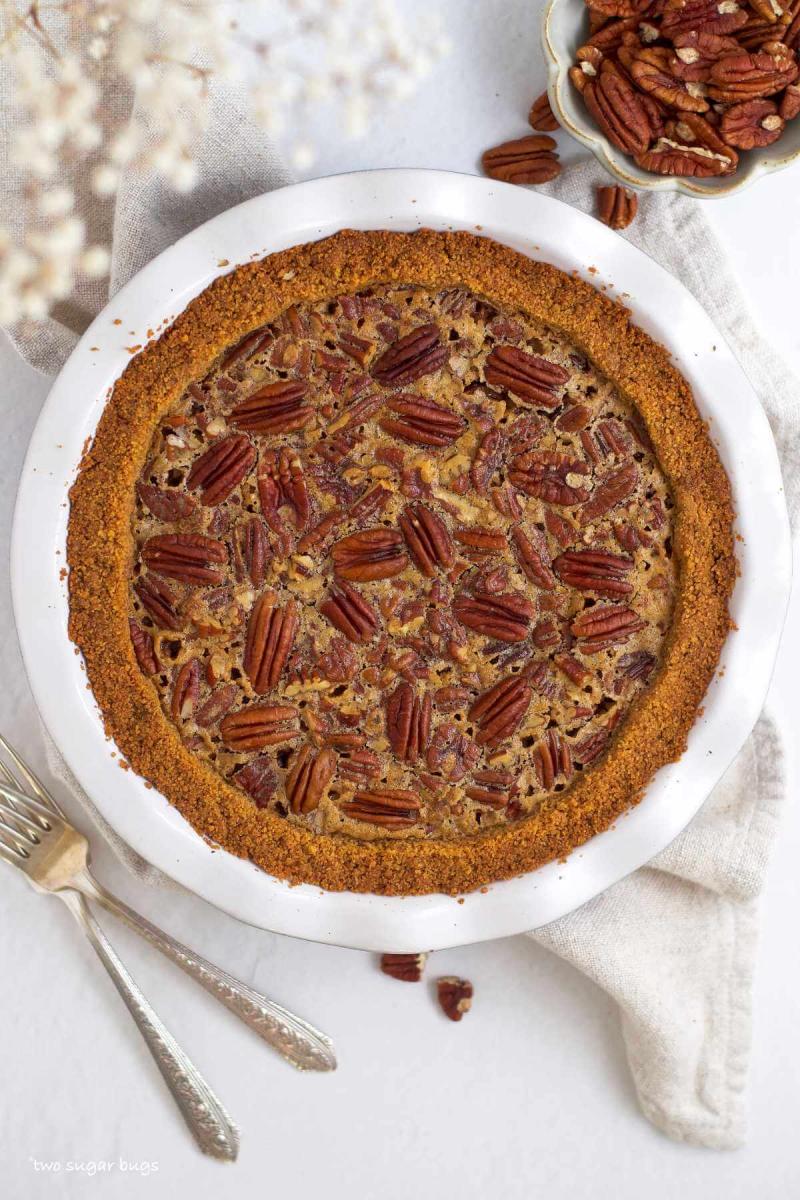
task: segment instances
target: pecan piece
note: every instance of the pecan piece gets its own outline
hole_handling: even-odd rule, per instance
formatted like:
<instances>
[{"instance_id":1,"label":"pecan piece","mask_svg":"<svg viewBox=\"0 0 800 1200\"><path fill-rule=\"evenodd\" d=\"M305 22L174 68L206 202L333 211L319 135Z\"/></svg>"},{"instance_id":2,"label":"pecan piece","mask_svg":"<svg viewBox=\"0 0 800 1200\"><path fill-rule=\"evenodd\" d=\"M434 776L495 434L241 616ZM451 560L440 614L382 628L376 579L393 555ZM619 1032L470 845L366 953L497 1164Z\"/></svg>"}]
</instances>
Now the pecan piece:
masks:
<instances>
[{"instance_id":1,"label":"pecan piece","mask_svg":"<svg viewBox=\"0 0 800 1200\"><path fill-rule=\"evenodd\" d=\"M625 578L633 567L633 560L628 557L607 552L586 549L566 552L554 560L553 566L556 573L563 582L582 591L591 591L598 595L609 597L628 595L633 592L633 585Z\"/></svg>"},{"instance_id":2,"label":"pecan piece","mask_svg":"<svg viewBox=\"0 0 800 1200\"><path fill-rule=\"evenodd\" d=\"M233 775L233 782L247 793L253 800L258 808L265 808L272 796L276 793L278 785L278 778L269 755L262 755L253 759Z\"/></svg>"},{"instance_id":3,"label":"pecan piece","mask_svg":"<svg viewBox=\"0 0 800 1200\"><path fill-rule=\"evenodd\" d=\"M512 735L519 727L531 702L533 692L528 682L520 676L510 675L479 695L467 714L480 727L476 739L479 745L497 746Z\"/></svg>"},{"instance_id":4,"label":"pecan piece","mask_svg":"<svg viewBox=\"0 0 800 1200\"><path fill-rule=\"evenodd\" d=\"M573 620L570 630L579 643L580 650L585 654L593 654L616 645L624 644L632 634L644 628L646 623L631 609L624 605L595 606L586 610Z\"/></svg>"},{"instance_id":5,"label":"pecan piece","mask_svg":"<svg viewBox=\"0 0 800 1200\"><path fill-rule=\"evenodd\" d=\"M539 530L532 529L528 535L520 525L512 527L511 534L519 566L528 579L544 590L553 590L557 584L551 566L551 562L545 538Z\"/></svg>"},{"instance_id":6,"label":"pecan piece","mask_svg":"<svg viewBox=\"0 0 800 1200\"><path fill-rule=\"evenodd\" d=\"M143 673L149 675L157 673L159 669L159 664L155 653L153 640L152 636L133 619L129 619L129 629L134 652L138 664Z\"/></svg>"},{"instance_id":7,"label":"pecan piece","mask_svg":"<svg viewBox=\"0 0 800 1200\"><path fill-rule=\"evenodd\" d=\"M709 103L703 96L694 94L695 85L686 83L675 77L670 68L671 53L667 48L653 47L638 50L631 64L631 75L641 90L650 93L663 103L679 111L706 112L709 108Z\"/></svg>"},{"instance_id":8,"label":"pecan piece","mask_svg":"<svg viewBox=\"0 0 800 1200\"><path fill-rule=\"evenodd\" d=\"M503 554L507 547L506 538L502 530L476 526L474 527L457 529L454 533L455 540L463 548L462 552L473 561L479 562L489 557Z\"/></svg>"},{"instance_id":9,"label":"pecan piece","mask_svg":"<svg viewBox=\"0 0 800 1200\"><path fill-rule=\"evenodd\" d=\"M590 676L589 670L573 655L567 652L562 652L553 656L553 661L556 667L573 682L577 686L583 686Z\"/></svg>"},{"instance_id":10,"label":"pecan piece","mask_svg":"<svg viewBox=\"0 0 800 1200\"><path fill-rule=\"evenodd\" d=\"M176 631L183 627L184 621L177 611L177 601L169 587L157 577L148 574L139 578L134 584L134 588L143 606L149 614L157 623L161 627Z\"/></svg>"},{"instance_id":11,"label":"pecan piece","mask_svg":"<svg viewBox=\"0 0 800 1200\"><path fill-rule=\"evenodd\" d=\"M409 564L401 533L380 526L363 530L339 540L333 547L332 554L336 573L343 578L355 582L364 582L389 578L401 573Z\"/></svg>"},{"instance_id":12,"label":"pecan piece","mask_svg":"<svg viewBox=\"0 0 800 1200\"><path fill-rule=\"evenodd\" d=\"M387 407L395 416L382 418L379 423L382 429L387 433L409 443L433 447L441 447L452 444L464 431L467 422L461 416L427 398L401 394L391 398L387 403Z\"/></svg>"},{"instance_id":13,"label":"pecan piece","mask_svg":"<svg viewBox=\"0 0 800 1200\"><path fill-rule=\"evenodd\" d=\"M779 114L784 121L793 120L800 114L800 85L795 84L787 87L780 101ZM800 10L798 13L798 21L800 21Z\"/></svg>"},{"instance_id":14,"label":"pecan piece","mask_svg":"<svg viewBox=\"0 0 800 1200\"><path fill-rule=\"evenodd\" d=\"M296 602L290 599L284 608L277 608L268 594L263 594L256 602L251 612L248 624L243 663L244 669L257 693L264 694L277 685L292 647L299 619Z\"/></svg>"},{"instance_id":15,"label":"pecan piece","mask_svg":"<svg viewBox=\"0 0 800 1200\"><path fill-rule=\"evenodd\" d=\"M398 523L410 555L415 564L426 577L431 578L435 576L437 566L447 570L452 567L455 561L455 549L447 527L441 517L425 505L418 502L407 505L398 519Z\"/></svg>"},{"instance_id":16,"label":"pecan piece","mask_svg":"<svg viewBox=\"0 0 800 1200\"><path fill-rule=\"evenodd\" d=\"M354 643L365 643L371 641L379 627L379 618L373 607L363 598L357 590L344 580L340 580L337 584L332 585L328 596L319 606L319 610L337 630Z\"/></svg>"},{"instance_id":17,"label":"pecan piece","mask_svg":"<svg viewBox=\"0 0 800 1200\"><path fill-rule=\"evenodd\" d=\"M191 490L200 490L203 505L215 505L227 498L246 476L255 464L257 452L245 434L239 434L220 439L195 461L186 479L186 485Z\"/></svg>"},{"instance_id":18,"label":"pecan piece","mask_svg":"<svg viewBox=\"0 0 800 1200\"><path fill-rule=\"evenodd\" d=\"M245 572L255 588L262 587L265 579L270 552L268 536L264 522L254 515L237 529L234 544L234 554L237 567L237 578L243 577Z\"/></svg>"},{"instance_id":19,"label":"pecan piece","mask_svg":"<svg viewBox=\"0 0 800 1200\"><path fill-rule=\"evenodd\" d=\"M559 124L552 110L548 96L546 92L535 99L531 106L528 118L529 123L534 130L547 133L555 131L559 128Z\"/></svg>"},{"instance_id":20,"label":"pecan piece","mask_svg":"<svg viewBox=\"0 0 800 1200\"><path fill-rule=\"evenodd\" d=\"M437 979L437 995L440 1006L447 1017L453 1021L460 1021L465 1013L470 1010L473 994L473 985L469 981L453 976Z\"/></svg>"},{"instance_id":21,"label":"pecan piece","mask_svg":"<svg viewBox=\"0 0 800 1200\"><path fill-rule=\"evenodd\" d=\"M415 329L392 343L373 365L371 374L381 384L388 387L404 386L438 370L448 361L449 349L440 342L440 332L436 323L429 323Z\"/></svg>"},{"instance_id":22,"label":"pecan piece","mask_svg":"<svg viewBox=\"0 0 800 1200\"><path fill-rule=\"evenodd\" d=\"M722 115L720 126L721 137L729 144L743 150L750 150L767 146L778 140L784 131L785 121L774 102L767 99L757 99L734 105L727 109Z\"/></svg>"},{"instance_id":23,"label":"pecan piece","mask_svg":"<svg viewBox=\"0 0 800 1200\"><path fill-rule=\"evenodd\" d=\"M388 504L392 496L392 492L389 486L380 483L357 499L350 509L347 515L349 520L355 523L360 523L368 519L372 519L380 514Z\"/></svg>"},{"instance_id":24,"label":"pecan piece","mask_svg":"<svg viewBox=\"0 0 800 1200\"><path fill-rule=\"evenodd\" d=\"M362 784L379 777L382 772L382 766L380 758L373 752L362 749L351 750L347 748L346 755L339 760L339 775L343 778Z\"/></svg>"},{"instance_id":25,"label":"pecan piece","mask_svg":"<svg viewBox=\"0 0 800 1200\"><path fill-rule=\"evenodd\" d=\"M487 636L503 642L521 642L527 637L529 625L535 613L534 605L520 592L510 592L495 594L479 591L470 594L465 593L457 597L453 605L453 611L458 620L467 627Z\"/></svg>"},{"instance_id":26,"label":"pecan piece","mask_svg":"<svg viewBox=\"0 0 800 1200\"><path fill-rule=\"evenodd\" d=\"M727 155L716 153L704 147L682 144L668 138L660 138L652 147L642 154L635 156L635 161L641 168L655 173L683 177L709 178L731 173L736 164L731 157L732 151Z\"/></svg>"},{"instance_id":27,"label":"pecan piece","mask_svg":"<svg viewBox=\"0 0 800 1200\"><path fill-rule=\"evenodd\" d=\"M629 154L643 153L649 145L652 134L651 120L641 97L616 65L604 58L596 78L585 78L582 94L587 108L601 130L616 147Z\"/></svg>"},{"instance_id":28,"label":"pecan piece","mask_svg":"<svg viewBox=\"0 0 800 1200\"><path fill-rule=\"evenodd\" d=\"M275 450L263 452L258 474L257 483L262 512L268 518L284 505L290 506L294 513L294 522L297 529L303 528L307 522L310 511L310 503L303 468L297 453L284 446L280 451Z\"/></svg>"},{"instance_id":29,"label":"pecan piece","mask_svg":"<svg viewBox=\"0 0 800 1200\"><path fill-rule=\"evenodd\" d=\"M539 184L547 182L557 177L561 169L556 150L556 142L549 136L542 134L533 134L503 143L486 151L482 157L482 166L485 174L492 178L514 184Z\"/></svg>"},{"instance_id":30,"label":"pecan piece","mask_svg":"<svg viewBox=\"0 0 800 1200\"><path fill-rule=\"evenodd\" d=\"M168 522L175 522L190 515L196 509L196 501L190 496L171 489L162 489L150 484L141 481L136 484L137 493L142 502L156 518Z\"/></svg>"},{"instance_id":31,"label":"pecan piece","mask_svg":"<svg viewBox=\"0 0 800 1200\"><path fill-rule=\"evenodd\" d=\"M268 434L289 433L305 428L313 418L313 408L302 403L307 390L306 383L298 381L276 381L259 389L235 406L229 416L231 424L249 432Z\"/></svg>"},{"instance_id":32,"label":"pecan piece","mask_svg":"<svg viewBox=\"0 0 800 1200\"><path fill-rule=\"evenodd\" d=\"M555 729L550 729L544 739L538 743L533 752L532 757L537 776L542 787L547 792L552 790L557 779L562 778L568 782L573 775L573 766L570 748L563 736Z\"/></svg>"},{"instance_id":33,"label":"pecan piece","mask_svg":"<svg viewBox=\"0 0 800 1200\"><path fill-rule=\"evenodd\" d=\"M289 705L271 705L255 706L251 705L225 717L220 724L220 733L226 746L237 752L259 750L293 740L300 736L300 731L296 724L298 709Z\"/></svg>"},{"instance_id":34,"label":"pecan piece","mask_svg":"<svg viewBox=\"0 0 800 1200\"><path fill-rule=\"evenodd\" d=\"M431 723L431 698L427 693L421 698L408 682L401 682L386 702L386 724L389 741L396 757L402 761L412 763L417 759L426 747L429 739Z\"/></svg>"},{"instance_id":35,"label":"pecan piece","mask_svg":"<svg viewBox=\"0 0 800 1200\"><path fill-rule=\"evenodd\" d=\"M200 664L197 658L193 658L185 663L179 670L175 680L170 705L171 716L176 723L190 716L199 698L200 690Z\"/></svg>"},{"instance_id":36,"label":"pecan piece","mask_svg":"<svg viewBox=\"0 0 800 1200\"><path fill-rule=\"evenodd\" d=\"M638 651L622 656L619 660L614 689L616 695L621 692L626 682L641 682L644 686L648 683L650 676L656 665L656 659L654 655L646 651Z\"/></svg>"},{"instance_id":37,"label":"pecan piece","mask_svg":"<svg viewBox=\"0 0 800 1200\"><path fill-rule=\"evenodd\" d=\"M235 702L238 694L238 689L235 684L227 684L216 689L194 713L194 723L204 729L217 723L229 710Z\"/></svg>"},{"instance_id":38,"label":"pecan piece","mask_svg":"<svg viewBox=\"0 0 800 1200\"><path fill-rule=\"evenodd\" d=\"M638 199L635 193L621 186L601 186L596 189L598 219L614 230L621 230L627 228L636 217L638 209ZM569 429L571 426L560 426Z\"/></svg>"},{"instance_id":39,"label":"pecan piece","mask_svg":"<svg viewBox=\"0 0 800 1200\"><path fill-rule=\"evenodd\" d=\"M346 514L342 508L335 508L319 521L316 525L300 538L297 544L298 553L306 553L311 550L319 550L329 535L338 531L339 526L343 523Z\"/></svg>"},{"instance_id":40,"label":"pecan piece","mask_svg":"<svg viewBox=\"0 0 800 1200\"><path fill-rule=\"evenodd\" d=\"M430 771L440 773L449 783L456 783L463 779L473 768L480 757L480 750L473 740L464 734L454 721L445 721L438 726L426 754L426 762Z\"/></svg>"},{"instance_id":41,"label":"pecan piece","mask_svg":"<svg viewBox=\"0 0 800 1200\"><path fill-rule=\"evenodd\" d=\"M517 788L516 777L509 772L488 769L474 772L471 785L465 788L465 794L475 802L497 810L506 807Z\"/></svg>"},{"instance_id":42,"label":"pecan piece","mask_svg":"<svg viewBox=\"0 0 800 1200\"><path fill-rule=\"evenodd\" d=\"M713 63L727 54L738 52L740 48L736 39L696 30L676 36L673 40L675 52L670 62L670 69L676 78L688 83L707 83L710 77L710 70Z\"/></svg>"},{"instance_id":43,"label":"pecan piece","mask_svg":"<svg viewBox=\"0 0 800 1200\"><path fill-rule=\"evenodd\" d=\"M766 43L762 50L751 53L741 52L726 56L714 63L710 71L709 94L715 100L733 104L750 99L755 99L775 94L794 82L798 75L798 66L793 52L780 43ZM774 53L769 52L770 47L776 48Z\"/></svg>"},{"instance_id":44,"label":"pecan piece","mask_svg":"<svg viewBox=\"0 0 800 1200\"><path fill-rule=\"evenodd\" d=\"M341 812L352 820L360 821L389 829L409 827L417 823L421 806L417 795L408 789L386 789L357 790L352 800L340 803Z\"/></svg>"},{"instance_id":45,"label":"pecan piece","mask_svg":"<svg viewBox=\"0 0 800 1200\"><path fill-rule=\"evenodd\" d=\"M332 749L323 749L315 753L307 742L297 751L284 782L285 793L291 810L294 814L304 815L316 809L324 795L336 769L337 757Z\"/></svg>"},{"instance_id":46,"label":"pecan piece","mask_svg":"<svg viewBox=\"0 0 800 1200\"><path fill-rule=\"evenodd\" d=\"M427 957L426 953L410 954L412 953L398 954L386 953L381 956L380 963L380 968L383 973L397 980L407 982L420 982Z\"/></svg>"},{"instance_id":47,"label":"pecan piece","mask_svg":"<svg viewBox=\"0 0 800 1200\"><path fill-rule=\"evenodd\" d=\"M532 405L549 409L557 408L561 401L558 391L569 379L569 372L560 365L512 346L500 346L494 348L485 361L484 374L488 384L505 389L521 400Z\"/></svg>"},{"instance_id":48,"label":"pecan piece","mask_svg":"<svg viewBox=\"0 0 800 1200\"><path fill-rule=\"evenodd\" d=\"M748 15L735 0L671 0L664 8L660 29L661 35L670 40L695 30L710 34L724 35L732 33L746 25L748 21Z\"/></svg>"},{"instance_id":49,"label":"pecan piece","mask_svg":"<svg viewBox=\"0 0 800 1200\"><path fill-rule=\"evenodd\" d=\"M526 494L552 504L571 506L587 501L591 492L587 489L568 482L568 476L587 475L591 472L587 463L556 451L532 450L517 457L510 464L509 478L511 483Z\"/></svg>"},{"instance_id":50,"label":"pecan piece","mask_svg":"<svg viewBox=\"0 0 800 1200\"><path fill-rule=\"evenodd\" d=\"M586 525L608 512L633 492L638 482L639 472L636 463L629 463L605 475L596 486L591 497L582 507L579 519L581 525Z\"/></svg>"},{"instance_id":51,"label":"pecan piece","mask_svg":"<svg viewBox=\"0 0 800 1200\"><path fill-rule=\"evenodd\" d=\"M142 559L152 572L192 586L205 585L219 585L223 579L223 573L210 564L224 564L227 560L227 550L222 542L198 534L170 535L151 536L142 546L141 555Z\"/></svg>"},{"instance_id":52,"label":"pecan piece","mask_svg":"<svg viewBox=\"0 0 800 1200\"><path fill-rule=\"evenodd\" d=\"M477 492L482 495L486 494L491 480L500 464L504 447L504 439L498 429L493 428L484 433L477 447L475 455L470 467L470 479Z\"/></svg>"}]
</instances>

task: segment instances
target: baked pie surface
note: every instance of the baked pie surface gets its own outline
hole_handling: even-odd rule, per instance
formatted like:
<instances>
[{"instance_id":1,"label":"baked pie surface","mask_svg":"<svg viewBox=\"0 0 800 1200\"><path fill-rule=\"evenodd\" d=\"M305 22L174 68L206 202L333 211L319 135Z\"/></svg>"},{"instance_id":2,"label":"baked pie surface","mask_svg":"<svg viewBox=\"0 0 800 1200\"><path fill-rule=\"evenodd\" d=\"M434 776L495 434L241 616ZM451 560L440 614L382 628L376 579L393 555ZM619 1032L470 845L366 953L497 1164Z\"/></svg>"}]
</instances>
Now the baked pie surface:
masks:
<instances>
[{"instance_id":1,"label":"baked pie surface","mask_svg":"<svg viewBox=\"0 0 800 1200\"><path fill-rule=\"evenodd\" d=\"M734 575L729 484L685 382L625 310L586 284L483 238L422 231L416 234L345 233L241 267L218 281L130 365L116 386L73 488L69 538L71 634L84 653L94 694L120 750L206 837L279 876L335 888L394 893L468 890L568 853L634 803L658 767L679 757L729 628L727 601Z\"/></svg>"}]
</instances>

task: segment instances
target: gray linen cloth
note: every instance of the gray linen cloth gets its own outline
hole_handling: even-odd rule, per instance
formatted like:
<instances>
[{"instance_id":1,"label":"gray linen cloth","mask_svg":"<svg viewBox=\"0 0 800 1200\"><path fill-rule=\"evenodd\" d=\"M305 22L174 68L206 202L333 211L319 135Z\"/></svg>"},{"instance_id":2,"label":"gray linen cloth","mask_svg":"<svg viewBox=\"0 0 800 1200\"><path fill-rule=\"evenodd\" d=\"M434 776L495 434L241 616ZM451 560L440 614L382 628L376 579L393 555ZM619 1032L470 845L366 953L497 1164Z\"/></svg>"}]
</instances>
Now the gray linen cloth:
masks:
<instances>
[{"instance_id":1,"label":"gray linen cloth","mask_svg":"<svg viewBox=\"0 0 800 1200\"><path fill-rule=\"evenodd\" d=\"M721 1149L741 1144L745 1128L745 1089L751 1033L750 1010L759 896L784 794L781 752L772 722L763 717L744 750L688 829L655 860L574 913L529 935L595 979L619 1004L628 1058L642 1108L647 1118L673 1138ZM265 136L249 120L243 98L228 88L214 94L211 119L198 152L202 183L188 196L177 195L153 180L128 171L122 183L110 228L93 212L94 240L110 240L113 248L110 296L159 251L204 221L235 204L288 182L290 178ZM800 408L798 385L752 325L741 296L698 203L676 195L650 193L641 197L639 218L624 234L684 282L703 304L734 350L769 416L783 458L787 494L793 510L797 508ZM53 374L67 356L83 327L104 300L95 282L55 319L16 339L17 348L37 369ZM50 743L51 768L79 796L92 819L133 873L149 884L175 886L120 841L76 783ZM606 180L594 162L570 168L546 191L591 213L594 185Z\"/></svg>"}]
</instances>

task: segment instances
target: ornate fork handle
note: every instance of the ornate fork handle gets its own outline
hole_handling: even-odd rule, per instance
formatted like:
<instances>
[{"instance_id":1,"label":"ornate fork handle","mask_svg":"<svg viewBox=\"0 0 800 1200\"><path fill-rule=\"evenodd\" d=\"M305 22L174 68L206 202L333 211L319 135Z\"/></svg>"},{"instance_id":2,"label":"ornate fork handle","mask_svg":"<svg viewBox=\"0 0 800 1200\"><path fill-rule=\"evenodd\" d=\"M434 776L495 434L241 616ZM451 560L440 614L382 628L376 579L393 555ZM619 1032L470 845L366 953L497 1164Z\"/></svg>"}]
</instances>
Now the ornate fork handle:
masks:
<instances>
[{"instance_id":1,"label":"ornate fork handle","mask_svg":"<svg viewBox=\"0 0 800 1200\"><path fill-rule=\"evenodd\" d=\"M336 1069L336 1059L332 1043L322 1032L170 937L104 889L90 875L82 874L71 881L84 895L97 901L160 951L222 1003L296 1068L325 1071Z\"/></svg>"},{"instance_id":2,"label":"ornate fork handle","mask_svg":"<svg viewBox=\"0 0 800 1200\"><path fill-rule=\"evenodd\" d=\"M58 893L78 920L132 1016L181 1112L200 1149L205 1153L218 1159L234 1161L238 1155L239 1141L238 1132L224 1108L186 1054L180 1048L130 976L91 914L82 896L76 892L63 890Z\"/></svg>"}]
</instances>

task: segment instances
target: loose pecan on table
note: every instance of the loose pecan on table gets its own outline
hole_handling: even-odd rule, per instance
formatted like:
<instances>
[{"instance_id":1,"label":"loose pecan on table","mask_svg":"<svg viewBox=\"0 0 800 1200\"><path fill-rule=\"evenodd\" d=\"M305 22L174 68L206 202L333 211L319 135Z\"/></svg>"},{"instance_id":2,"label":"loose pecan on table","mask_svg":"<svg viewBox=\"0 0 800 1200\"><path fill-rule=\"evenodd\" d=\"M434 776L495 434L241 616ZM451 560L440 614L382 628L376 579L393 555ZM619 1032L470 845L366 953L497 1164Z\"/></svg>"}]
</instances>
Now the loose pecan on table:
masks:
<instances>
[{"instance_id":1,"label":"loose pecan on table","mask_svg":"<svg viewBox=\"0 0 800 1200\"><path fill-rule=\"evenodd\" d=\"M528 120L533 129L542 132L553 132L559 128L559 124L552 110L548 96L546 92L535 99L530 110Z\"/></svg>"},{"instance_id":2,"label":"loose pecan on table","mask_svg":"<svg viewBox=\"0 0 800 1200\"><path fill-rule=\"evenodd\" d=\"M621 186L602 186L597 188L597 215L602 222L614 230L621 230L627 228L636 217L638 209L638 199L635 193Z\"/></svg>"},{"instance_id":3,"label":"loose pecan on table","mask_svg":"<svg viewBox=\"0 0 800 1200\"><path fill-rule=\"evenodd\" d=\"M514 184L541 184L557 177L561 169L556 150L556 142L549 136L542 134L534 134L503 143L486 151L482 158L483 170L489 177Z\"/></svg>"},{"instance_id":4,"label":"loose pecan on table","mask_svg":"<svg viewBox=\"0 0 800 1200\"><path fill-rule=\"evenodd\" d=\"M420 982L427 957L426 953L408 953L404 954L398 953L384 953L380 959L380 968L383 973L397 980L407 982Z\"/></svg>"},{"instance_id":5,"label":"loose pecan on table","mask_svg":"<svg viewBox=\"0 0 800 1200\"><path fill-rule=\"evenodd\" d=\"M473 985L469 981L453 976L437 979L437 995L440 1006L447 1017L453 1021L460 1021L465 1013L470 1009L474 992Z\"/></svg>"}]
</instances>

